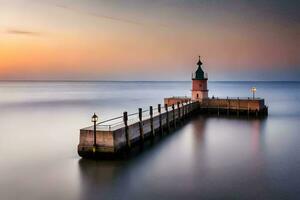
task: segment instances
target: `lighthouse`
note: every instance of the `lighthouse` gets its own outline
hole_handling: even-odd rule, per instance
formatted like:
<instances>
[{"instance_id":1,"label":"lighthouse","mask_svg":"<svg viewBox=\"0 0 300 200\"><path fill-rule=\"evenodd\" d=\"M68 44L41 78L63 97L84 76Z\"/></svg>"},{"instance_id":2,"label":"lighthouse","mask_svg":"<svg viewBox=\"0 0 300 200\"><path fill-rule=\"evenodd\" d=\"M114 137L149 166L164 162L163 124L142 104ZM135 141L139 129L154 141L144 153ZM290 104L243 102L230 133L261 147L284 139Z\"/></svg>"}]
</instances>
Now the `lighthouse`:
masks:
<instances>
[{"instance_id":1,"label":"lighthouse","mask_svg":"<svg viewBox=\"0 0 300 200\"><path fill-rule=\"evenodd\" d=\"M202 63L199 55L199 60L197 64L198 66L198 68L195 73L192 74L192 100L197 101L204 102L202 101L208 98L207 79L208 81L207 74L208 73L204 73L204 72L201 66L202 66L203 63Z\"/></svg>"}]
</instances>

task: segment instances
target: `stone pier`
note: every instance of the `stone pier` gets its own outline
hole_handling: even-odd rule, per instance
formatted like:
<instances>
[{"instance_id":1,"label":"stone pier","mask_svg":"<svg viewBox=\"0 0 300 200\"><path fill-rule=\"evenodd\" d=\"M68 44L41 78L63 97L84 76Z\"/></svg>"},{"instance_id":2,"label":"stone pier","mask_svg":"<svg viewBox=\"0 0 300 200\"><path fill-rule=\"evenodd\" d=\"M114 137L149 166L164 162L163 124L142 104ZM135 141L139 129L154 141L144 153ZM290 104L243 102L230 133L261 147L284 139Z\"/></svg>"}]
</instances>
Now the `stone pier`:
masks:
<instances>
[{"instance_id":1,"label":"stone pier","mask_svg":"<svg viewBox=\"0 0 300 200\"><path fill-rule=\"evenodd\" d=\"M161 135L169 133L170 129L179 125L182 120L186 119L197 111L199 110L199 103L197 102L185 101L187 102L179 102L170 106L164 105L166 106L160 108L160 113L158 108L152 110L153 114L152 117L150 111L144 111L144 117L140 117L138 112L134 118L129 120L125 123L121 121L115 125L112 124L108 125L102 125L101 123L96 126L96 146L94 146L94 127L92 126L80 129L80 141L78 147L78 152L81 157L92 157L98 155L112 155L128 149L137 144L142 144L146 140L150 140L157 135ZM132 117L132 114L127 116ZM124 117L119 119L124 120Z\"/></svg>"}]
</instances>

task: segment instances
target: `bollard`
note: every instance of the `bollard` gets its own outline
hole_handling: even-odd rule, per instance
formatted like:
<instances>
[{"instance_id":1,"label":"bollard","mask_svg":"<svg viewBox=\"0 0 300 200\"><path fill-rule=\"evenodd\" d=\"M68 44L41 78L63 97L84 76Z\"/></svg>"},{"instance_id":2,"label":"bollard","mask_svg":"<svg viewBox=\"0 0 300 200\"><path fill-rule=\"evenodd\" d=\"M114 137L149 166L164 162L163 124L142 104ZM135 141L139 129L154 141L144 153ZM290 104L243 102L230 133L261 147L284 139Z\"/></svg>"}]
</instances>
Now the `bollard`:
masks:
<instances>
[{"instance_id":1,"label":"bollard","mask_svg":"<svg viewBox=\"0 0 300 200\"><path fill-rule=\"evenodd\" d=\"M150 120L151 134L151 135L153 139L155 135L154 131L153 120L153 108L151 105L149 110L150 114L149 112L150 116Z\"/></svg>"},{"instance_id":2,"label":"bollard","mask_svg":"<svg viewBox=\"0 0 300 200\"><path fill-rule=\"evenodd\" d=\"M169 117L168 106L169 105L165 104L166 118L167 127L167 131L170 132L170 128Z\"/></svg>"},{"instance_id":3,"label":"bollard","mask_svg":"<svg viewBox=\"0 0 300 200\"><path fill-rule=\"evenodd\" d=\"M123 119L125 127L125 132L126 142L126 146L129 150L131 146L130 141L129 135L128 124L128 117L127 112L123 112Z\"/></svg>"},{"instance_id":4,"label":"bollard","mask_svg":"<svg viewBox=\"0 0 300 200\"><path fill-rule=\"evenodd\" d=\"M173 121L173 125L175 129L176 127L176 120L175 111L175 107L173 103L172 105L172 109Z\"/></svg>"},{"instance_id":5,"label":"bollard","mask_svg":"<svg viewBox=\"0 0 300 200\"><path fill-rule=\"evenodd\" d=\"M159 118L159 131L162 136L163 134L162 122L161 109L161 104L158 104L158 108Z\"/></svg>"},{"instance_id":6,"label":"bollard","mask_svg":"<svg viewBox=\"0 0 300 200\"><path fill-rule=\"evenodd\" d=\"M180 123L181 115L180 102L177 102L178 115L178 119Z\"/></svg>"},{"instance_id":7,"label":"bollard","mask_svg":"<svg viewBox=\"0 0 300 200\"><path fill-rule=\"evenodd\" d=\"M141 143L144 143L144 133L143 128L142 113L142 108L137 109L139 110L139 124L140 138Z\"/></svg>"}]
</instances>

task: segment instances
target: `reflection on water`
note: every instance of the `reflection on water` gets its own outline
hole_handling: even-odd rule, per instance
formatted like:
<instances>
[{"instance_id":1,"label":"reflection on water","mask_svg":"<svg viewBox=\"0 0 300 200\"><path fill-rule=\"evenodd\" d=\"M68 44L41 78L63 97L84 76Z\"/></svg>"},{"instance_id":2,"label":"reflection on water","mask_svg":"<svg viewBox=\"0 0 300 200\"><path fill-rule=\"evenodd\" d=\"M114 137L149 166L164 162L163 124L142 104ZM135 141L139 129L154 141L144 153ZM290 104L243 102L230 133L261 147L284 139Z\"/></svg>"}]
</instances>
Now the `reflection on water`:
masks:
<instances>
[{"instance_id":1,"label":"reflection on water","mask_svg":"<svg viewBox=\"0 0 300 200\"><path fill-rule=\"evenodd\" d=\"M247 96L250 88L254 85L258 88L257 95L265 97L269 108L269 116L263 120L214 117L206 118L199 116L176 131L139 152L115 161L100 161L79 159L76 150L79 138L79 128L87 126L90 122L90 116L95 110L102 119L118 116L125 110L135 112L138 107L146 108L150 105L160 104L165 96L180 95L189 95L190 82L0 82L0 160L0 199L26 199L30 200L51 199L83 200L90 199L245 199L297 199L300 195L299 187L300 183L300 136L299 132L300 110L300 82L210 82L209 87L215 96Z\"/></svg>"},{"instance_id":2,"label":"reflection on water","mask_svg":"<svg viewBox=\"0 0 300 200\"><path fill-rule=\"evenodd\" d=\"M184 198L197 199L201 197L206 198L227 198L234 199L238 198L255 199L259 198L264 199L276 198L277 191L272 189L268 181L265 157L263 153L264 145L263 134L265 126L265 120L227 119L199 117L159 143L153 148L149 149L133 158L121 161L95 161L80 159L79 164L81 179L81 195L82 199L95 199L99 198L120 199L137 199L141 198L146 199L180 199ZM244 129L242 130L234 128L237 126Z\"/></svg>"}]
</instances>

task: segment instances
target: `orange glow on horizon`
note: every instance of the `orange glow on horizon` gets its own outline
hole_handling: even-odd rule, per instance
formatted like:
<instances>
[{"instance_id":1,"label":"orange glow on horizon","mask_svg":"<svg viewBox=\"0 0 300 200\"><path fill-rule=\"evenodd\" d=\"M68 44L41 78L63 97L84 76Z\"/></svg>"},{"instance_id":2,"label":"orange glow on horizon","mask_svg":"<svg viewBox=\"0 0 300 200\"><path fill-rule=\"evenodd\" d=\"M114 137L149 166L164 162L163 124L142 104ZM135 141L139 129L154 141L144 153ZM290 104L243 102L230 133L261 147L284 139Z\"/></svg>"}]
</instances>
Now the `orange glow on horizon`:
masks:
<instances>
[{"instance_id":1,"label":"orange glow on horizon","mask_svg":"<svg viewBox=\"0 0 300 200\"><path fill-rule=\"evenodd\" d=\"M39 3L26 4L28 10L33 12L26 12L14 0L0 16L0 27L3 27L0 32L0 79L8 79L16 77L22 77L22 73L48 76L54 78L63 74L74 75L74 77L99 75L101 79L106 76L113 77L117 75L134 74L161 73L168 77L168 72L172 71L178 74L183 72L189 74L195 68L195 64L198 54L201 54L204 61L204 67L209 72L220 73L230 71L265 70L284 69L288 67L297 68L300 62L297 34L297 27L292 24L276 24L266 21L258 20L250 21L247 25L239 17L226 13L219 14L216 10L216 15L207 14L206 20L199 20L195 14L188 16L191 20L181 22L181 13L167 10L169 15L157 20L155 15L147 19L137 12L135 17L136 23L128 13L123 13L124 19L119 16L120 8L108 9L101 8L103 13L112 12L114 17L104 15L98 15L83 6L78 8L51 6L51 2L47 4ZM50 17L42 11L47 9L54 15ZM188 13L191 11L180 8L182 13ZM21 27L21 29L14 29L10 27Z\"/></svg>"}]
</instances>

